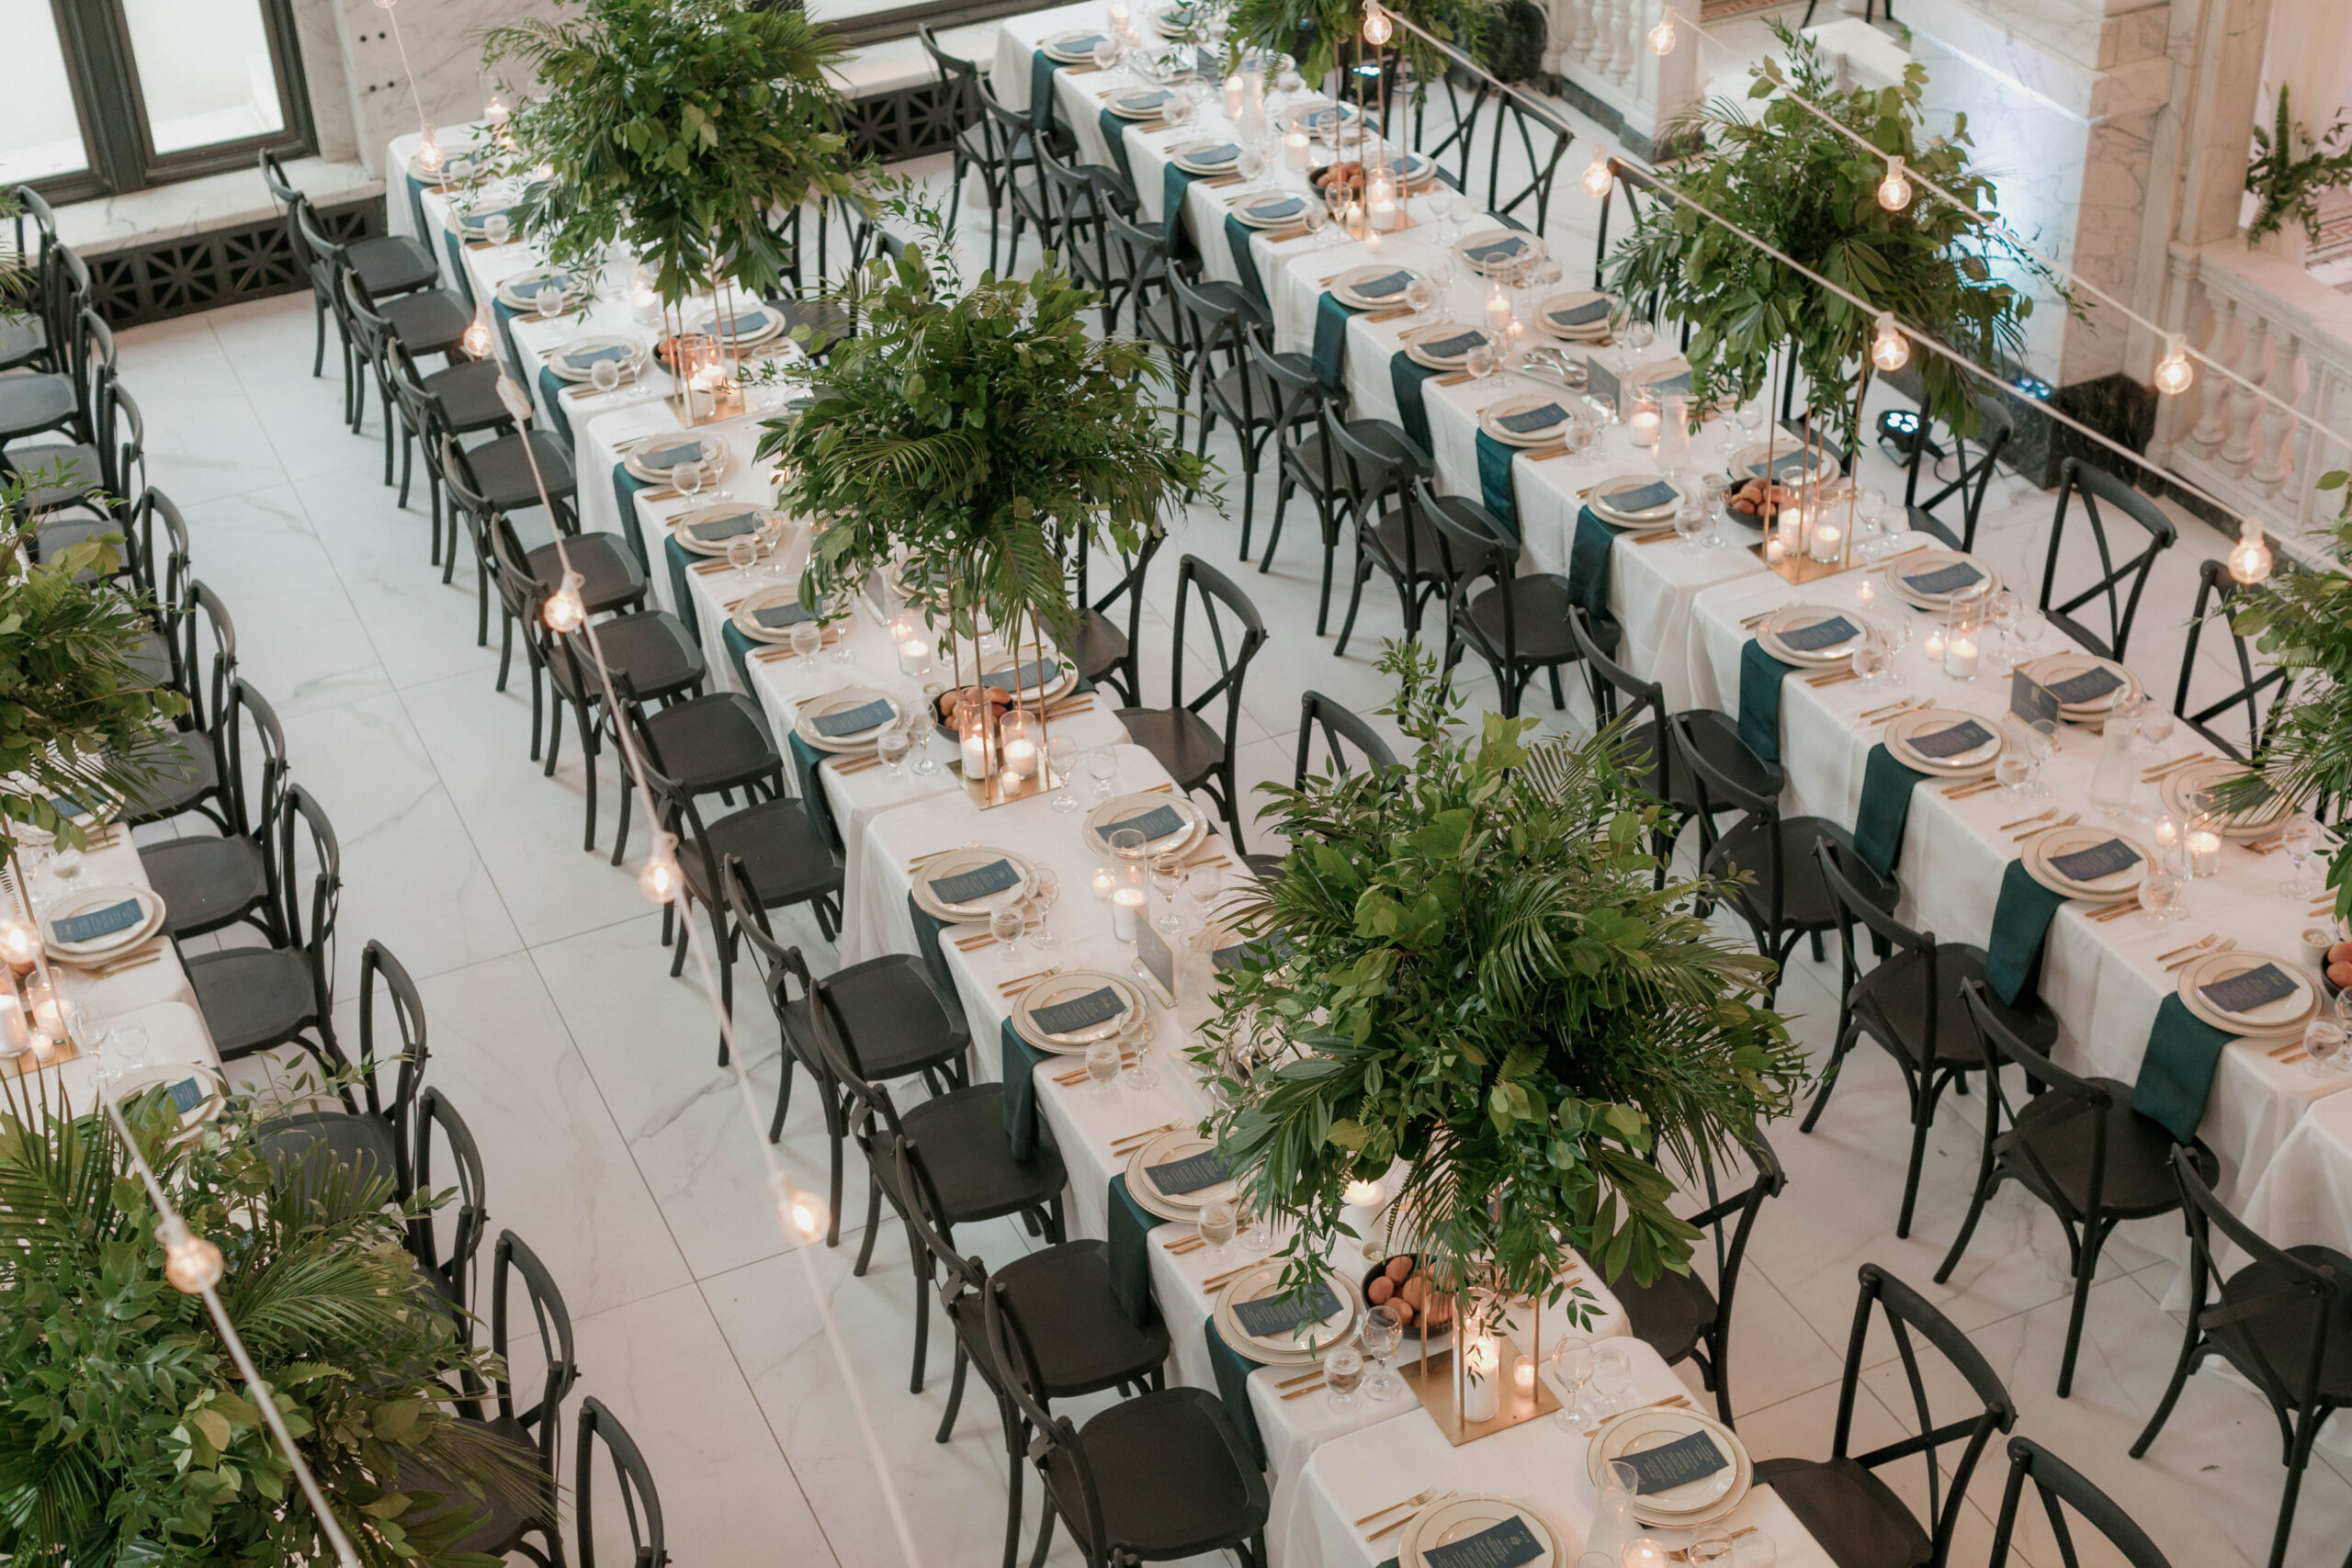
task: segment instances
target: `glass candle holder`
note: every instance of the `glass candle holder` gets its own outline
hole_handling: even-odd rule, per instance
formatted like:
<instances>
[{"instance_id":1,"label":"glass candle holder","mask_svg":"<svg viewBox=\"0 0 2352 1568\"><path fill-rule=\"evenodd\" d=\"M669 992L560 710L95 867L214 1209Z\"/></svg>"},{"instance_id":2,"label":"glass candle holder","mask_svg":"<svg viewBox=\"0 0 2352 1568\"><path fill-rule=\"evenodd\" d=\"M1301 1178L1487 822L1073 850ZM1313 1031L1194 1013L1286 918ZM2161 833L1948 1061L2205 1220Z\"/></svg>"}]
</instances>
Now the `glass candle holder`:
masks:
<instances>
[{"instance_id":1,"label":"glass candle holder","mask_svg":"<svg viewBox=\"0 0 2352 1568\"><path fill-rule=\"evenodd\" d=\"M2218 818L2205 818L2192 824L2186 836L2186 869L2190 876L2201 879L2211 878L2218 874L2222 840L2218 829Z\"/></svg>"},{"instance_id":2,"label":"glass candle holder","mask_svg":"<svg viewBox=\"0 0 2352 1568\"><path fill-rule=\"evenodd\" d=\"M911 614L902 613L890 620L888 631L902 673L919 680L932 670L933 646L929 629Z\"/></svg>"},{"instance_id":3,"label":"glass candle holder","mask_svg":"<svg viewBox=\"0 0 2352 1568\"><path fill-rule=\"evenodd\" d=\"M1029 709L1016 708L1006 711L997 723L1003 770L1008 778L1025 782L1037 774L1044 747L1044 724L1040 715Z\"/></svg>"},{"instance_id":4,"label":"glass candle holder","mask_svg":"<svg viewBox=\"0 0 2352 1568\"><path fill-rule=\"evenodd\" d=\"M1679 391L1668 391L1659 396L1660 421L1657 442L1657 457L1661 468L1669 474L1679 474L1690 469L1692 457L1690 421L1690 402L1688 394Z\"/></svg>"},{"instance_id":5,"label":"glass candle holder","mask_svg":"<svg viewBox=\"0 0 2352 1568\"><path fill-rule=\"evenodd\" d=\"M1980 642L1985 628L1983 600L1978 596L1956 595L1951 602L1946 614L1941 663L1945 674L1955 681L1973 681L1978 673L1981 660Z\"/></svg>"},{"instance_id":6,"label":"glass candle holder","mask_svg":"<svg viewBox=\"0 0 2352 1568\"><path fill-rule=\"evenodd\" d=\"M38 959L40 943L34 927L12 912L0 921L0 958L13 974L20 976L32 971Z\"/></svg>"},{"instance_id":7,"label":"glass candle holder","mask_svg":"<svg viewBox=\"0 0 2352 1568\"><path fill-rule=\"evenodd\" d=\"M956 695L955 722L963 773L967 780L985 781L995 772L998 761L995 719L985 693L976 689L965 689Z\"/></svg>"},{"instance_id":8,"label":"glass candle holder","mask_svg":"<svg viewBox=\"0 0 2352 1568\"><path fill-rule=\"evenodd\" d=\"M640 324L650 325L657 322L661 316L661 303L654 269L642 264L634 266L629 290L629 298L632 320Z\"/></svg>"},{"instance_id":9,"label":"glass candle holder","mask_svg":"<svg viewBox=\"0 0 2352 1568\"><path fill-rule=\"evenodd\" d=\"M1463 1417L1469 1422L1491 1420L1498 1412L1500 1377L1499 1348L1493 1336L1481 1332L1469 1335L1464 1364Z\"/></svg>"},{"instance_id":10,"label":"glass candle holder","mask_svg":"<svg viewBox=\"0 0 2352 1568\"><path fill-rule=\"evenodd\" d=\"M1114 939L1132 943L1136 939L1137 928L1147 910L1149 894L1148 870L1136 861L1123 860L1117 868L1115 881L1110 895Z\"/></svg>"},{"instance_id":11,"label":"glass candle holder","mask_svg":"<svg viewBox=\"0 0 2352 1568\"><path fill-rule=\"evenodd\" d=\"M1623 416L1633 445L1642 447L1657 447L1660 437L1662 417L1658 393L1655 389L1645 385L1634 385L1625 389Z\"/></svg>"}]
</instances>

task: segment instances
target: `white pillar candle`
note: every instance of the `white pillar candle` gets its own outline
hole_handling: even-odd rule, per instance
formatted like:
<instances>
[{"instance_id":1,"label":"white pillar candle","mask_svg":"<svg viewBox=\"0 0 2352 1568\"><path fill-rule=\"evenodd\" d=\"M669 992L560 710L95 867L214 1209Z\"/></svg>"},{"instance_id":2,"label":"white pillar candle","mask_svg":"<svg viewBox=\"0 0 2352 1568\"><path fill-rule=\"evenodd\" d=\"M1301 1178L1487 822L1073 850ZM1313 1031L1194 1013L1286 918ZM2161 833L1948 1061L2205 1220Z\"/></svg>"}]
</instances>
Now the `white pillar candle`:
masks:
<instances>
[{"instance_id":1,"label":"white pillar candle","mask_svg":"<svg viewBox=\"0 0 2352 1568\"><path fill-rule=\"evenodd\" d=\"M985 781L989 772L986 736L977 731L962 737L960 746L964 774L968 779Z\"/></svg>"},{"instance_id":2,"label":"white pillar candle","mask_svg":"<svg viewBox=\"0 0 2352 1568\"><path fill-rule=\"evenodd\" d=\"M1131 943L1136 938L1136 920L1145 902L1145 895L1138 889L1122 886L1112 892L1111 898L1114 939Z\"/></svg>"},{"instance_id":3,"label":"white pillar candle","mask_svg":"<svg viewBox=\"0 0 2352 1568\"><path fill-rule=\"evenodd\" d=\"M2191 832L2188 839L2189 856L2189 874L2199 878L2209 878L2218 874L2220 852L2222 840L2218 834L2209 829L2200 829Z\"/></svg>"},{"instance_id":4,"label":"white pillar candle","mask_svg":"<svg viewBox=\"0 0 2352 1568\"><path fill-rule=\"evenodd\" d=\"M1951 635L1944 653L1944 671L1950 677L1961 680L1973 679L1979 668L1979 649L1973 636L1963 631Z\"/></svg>"},{"instance_id":5,"label":"white pillar candle","mask_svg":"<svg viewBox=\"0 0 2352 1568\"><path fill-rule=\"evenodd\" d=\"M1312 168L1310 138L1304 132L1295 130L1285 134L1283 141L1284 152L1289 168L1303 174Z\"/></svg>"},{"instance_id":6,"label":"white pillar candle","mask_svg":"<svg viewBox=\"0 0 2352 1568\"><path fill-rule=\"evenodd\" d=\"M1923 652L1928 660L1939 661L1942 660L1946 650L1946 636L1942 627L1935 626L1928 631L1923 642Z\"/></svg>"},{"instance_id":7,"label":"white pillar candle","mask_svg":"<svg viewBox=\"0 0 2352 1568\"><path fill-rule=\"evenodd\" d=\"M1237 73L1227 77L1223 84L1222 96L1226 116L1228 119L1238 121L1243 108L1243 83L1240 75Z\"/></svg>"},{"instance_id":8,"label":"white pillar candle","mask_svg":"<svg viewBox=\"0 0 2352 1568\"><path fill-rule=\"evenodd\" d=\"M1489 330L1498 334L1507 334L1512 321L1512 306L1498 282L1493 289L1484 308Z\"/></svg>"},{"instance_id":9,"label":"white pillar candle","mask_svg":"<svg viewBox=\"0 0 2352 1568\"><path fill-rule=\"evenodd\" d=\"M1491 1337L1482 1334L1470 1337L1464 1362L1465 1371L1462 1414L1464 1419L1474 1423L1494 1419L1498 1406L1498 1359L1496 1343Z\"/></svg>"},{"instance_id":10,"label":"white pillar candle","mask_svg":"<svg viewBox=\"0 0 2352 1568\"><path fill-rule=\"evenodd\" d=\"M1818 562L1834 563L1839 558L1843 538L1843 531L1838 525L1827 523L1815 524L1812 531L1810 547L1813 558Z\"/></svg>"},{"instance_id":11,"label":"white pillar candle","mask_svg":"<svg viewBox=\"0 0 2352 1568\"><path fill-rule=\"evenodd\" d=\"M1654 411L1645 409L1634 412L1628 422L1629 436L1635 446L1651 447L1657 444L1661 423L1660 415Z\"/></svg>"},{"instance_id":12,"label":"white pillar candle","mask_svg":"<svg viewBox=\"0 0 2352 1568\"><path fill-rule=\"evenodd\" d=\"M1670 1559L1668 1549L1659 1541L1644 1536L1630 1542L1622 1549L1619 1559L1622 1568L1669 1568Z\"/></svg>"}]
</instances>

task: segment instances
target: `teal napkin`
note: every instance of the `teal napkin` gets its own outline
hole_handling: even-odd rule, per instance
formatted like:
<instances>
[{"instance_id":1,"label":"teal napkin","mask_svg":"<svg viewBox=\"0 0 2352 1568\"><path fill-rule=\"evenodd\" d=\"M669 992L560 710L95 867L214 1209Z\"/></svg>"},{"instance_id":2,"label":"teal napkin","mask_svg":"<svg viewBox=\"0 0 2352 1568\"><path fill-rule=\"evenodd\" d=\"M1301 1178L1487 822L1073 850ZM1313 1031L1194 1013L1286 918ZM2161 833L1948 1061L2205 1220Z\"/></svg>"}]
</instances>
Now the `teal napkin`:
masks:
<instances>
[{"instance_id":1,"label":"teal napkin","mask_svg":"<svg viewBox=\"0 0 2352 1568\"><path fill-rule=\"evenodd\" d=\"M1034 1069L1048 1056L1021 1037L1009 1016L1001 1025L1003 1124L1012 1158L1024 1163L1034 1156L1038 1143L1036 1098Z\"/></svg>"},{"instance_id":2,"label":"teal napkin","mask_svg":"<svg viewBox=\"0 0 2352 1568\"><path fill-rule=\"evenodd\" d=\"M565 383L556 377L550 367L543 365L538 372L537 380L541 403L548 427L559 434L568 447L574 446L574 438L560 394Z\"/></svg>"},{"instance_id":3,"label":"teal napkin","mask_svg":"<svg viewBox=\"0 0 2352 1568\"><path fill-rule=\"evenodd\" d=\"M1263 1365L1230 1347L1222 1337L1213 1312L1203 1325L1219 1393L1228 1417L1246 1442L1260 1469L1266 1467L1267 1460L1261 1435L1246 1387L1250 1374Z\"/></svg>"},{"instance_id":4,"label":"teal napkin","mask_svg":"<svg viewBox=\"0 0 2352 1568\"><path fill-rule=\"evenodd\" d=\"M1121 175L1132 185L1133 175L1128 155L1124 143L1124 130L1128 121L1106 107L1100 111L1098 122L1102 138Z\"/></svg>"},{"instance_id":5,"label":"teal napkin","mask_svg":"<svg viewBox=\"0 0 2352 1568\"><path fill-rule=\"evenodd\" d=\"M2235 1036L2192 1015L2177 991L2163 999L2154 1023L2133 1091L2132 1109L2166 1128L2179 1143L2186 1145L2194 1141L2222 1052Z\"/></svg>"},{"instance_id":6,"label":"teal napkin","mask_svg":"<svg viewBox=\"0 0 2352 1568\"><path fill-rule=\"evenodd\" d=\"M1261 306L1268 306L1269 300L1253 255L1250 241L1252 231L1235 215L1229 212L1223 221L1227 241L1243 286L1250 297Z\"/></svg>"},{"instance_id":7,"label":"teal napkin","mask_svg":"<svg viewBox=\"0 0 2352 1568\"><path fill-rule=\"evenodd\" d=\"M1034 51L1029 112L1034 128L1040 136L1049 131L1055 120L1055 105L1054 76L1060 66L1042 50Z\"/></svg>"},{"instance_id":8,"label":"teal napkin","mask_svg":"<svg viewBox=\"0 0 2352 1568\"><path fill-rule=\"evenodd\" d=\"M1390 364L1392 389L1398 411L1400 423L1406 432L1425 452L1432 449L1425 401L1425 383L1439 372L1419 364L1404 350L1392 354Z\"/></svg>"},{"instance_id":9,"label":"teal napkin","mask_svg":"<svg viewBox=\"0 0 2352 1568\"><path fill-rule=\"evenodd\" d=\"M1507 529L1510 541L1516 543L1520 536L1512 474L1517 449L1498 441L1482 429L1476 434L1476 446L1482 502L1487 511Z\"/></svg>"},{"instance_id":10,"label":"teal napkin","mask_svg":"<svg viewBox=\"0 0 2352 1568\"><path fill-rule=\"evenodd\" d=\"M954 976L945 961L939 939L945 923L922 908L910 891L908 897L908 908L917 941L919 954L923 959L927 974L943 995L952 996L957 994Z\"/></svg>"},{"instance_id":11,"label":"teal napkin","mask_svg":"<svg viewBox=\"0 0 2352 1568\"><path fill-rule=\"evenodd\" d=\"M1878 743L1869 752L1854 837L1855 848L1868 864L1882 875L1890 874L1898 858L1915 786L1928 776L1899 762L1885 744Z\"/></svg>"},{"instance_id":12,"label":"teal napkin","mask_svg":"<svg viewBox=\"0 0 2352 1568\"><path fill-rule=\"evenodd\" d=\"M730 617L721 628L722 640L738 675L738 689L749 693L752 683L748 670L748 658L757 645L736 626Z\"/></svg>"},{"instance_id":13,"label":"teal napkin","mask_svg":"<svg viewBox=\"0 0 2352 1568\"><path fill-rule=\"evenodd\" d=\"M822 829L836 852L842 851L843 843L819 772L820 765L827 755L811 747L795 729L788 732L789 747L796 780L806 812Z\"/></svg>"},{"instance_id":14,"label":"teal napkin","mask_svg":"<svg viewBox=\"0 0 2352 1568\"><path fill-rule=\"evenodd\" d=\"M625 462L616 462L612 470L614 486L624 537L638 559L640 569L650 573L650 566L637 519L635 497L639 491L650 487L650 482L637 479L628 468Z\"/></svg>"},{"instance_id":15,"label":"teal napkin","mask_svg":"<svg viewBox=\"0 0 2352 1568\"><path fill-rule=\"evenodd\" d=\"M691 591L692 567L698 558L687 551L675 536L665 529L663 540L665 560L669 570L678 617L683 624L690 639L699 643L700 636L695 602Z\"/></svg>"},{"instance_id":16,"label":"teal napkin","mask_svg":"<svg viewBox=\"0 0 2352 1568\"><path fill-rule=\"evenodd\" d=\"M2005 873L1987 945L1985 980L2001 1000L2013 1005L2034 994L2046 933L2058 910L2068 899L2034 880L2027 872L2021 859L2010 862Z\"/></svg>"},{"instance_id":17,"label":"teal napkin","mask_svg":"<svg viewBox=\"0 0 2352 1568\"><path fill-rule=\"evenodd\" d=\"M469 310L475 306L475 300L469 277L463 259L464 254L463 244L455 228L443 231L446 252L449 258L454 284Z\"/></svg>"},{"instance_id":18,"label":"teal napkin","mask_svg":"<svg viewBox=\"0 0 2352 1568\"><path fill-rule=\"evenodd\" d=\"M521 366L522 361L513 339L511 324L515 316L525 313L506 304L503 300L493 298L493 318L496 323L505 364L511 372Z\"/></svg>"},{"instance_id":19,"label":"teal napkin","mask_svg":"<svg viewBox=\"0 0 2352 1568\"><path fill-rule=\"evenodd\" d=\"M1741 658L1738 728L1741 739L1760 760L1777 763L1780 760L1780 705L1781 682L1795 668L1773 658L1752 637L1744 647Z\"/></svg>"},{"instance_id":20,"label":"teal napkin","mask_svg":"<svg viewBox=\"0 0 2352 1568\"><path fill-rule=\"evenodd\" d=\"M1567 573L1570 602L1581 607L1596 619L1608 616L1611 579L1611 559L1613 545L1622 530L1596 514L1589 507L1580 507L1573 537Z\"/></svg>"},{"instance_id":21,"label":"teal napkin","mask_svg":"<svg viewBox=\"0 0 2352 1568\"><path fill-rule=\"evenodd\" d=\"M1347 320L1358 312L1326 289L1318 300L1313 342L1312 363L1319 379L1333 392L1344 390L1343 373Z\"/></svg>"},{"instance_id":22,"label":"teal napkin","mask_svg":"<svg viewBox=\"0 0 2352 1568\"><path fill-rule=\"evenodd\" d=\"M1148 1231L1167 1222L1163 1217L1142 1208L1134 1199L1124 1173L1112 1178L1108 1187L1107 1252L1111 1291L1132 1322L1142 1327L1152 1320L1148 1245Z\"/></svg>"},{"instance_id":23,"label":"teal napkin","mask_svg":"<svg viewBox=\"0 0 2352 1568\"><path fill-rule=\"evenodd\" d=\"M414 235L428 243L433 229L427 220L423 197L431 185L412 173L406 176L409 203L411 207Z\"/></svg>"},{"instance_id":24,"label":"teal napkin","mask_svg":"<svg viewBox=\"0 0 2352 1568\"><path fill-rule=\"evenodd\" d=\"M1183 221L1186 191L1195 176L1170 161L1163 170L1163 232L1171 258L1190 254L1190 231Z\"/></svg>"}]
</instances>

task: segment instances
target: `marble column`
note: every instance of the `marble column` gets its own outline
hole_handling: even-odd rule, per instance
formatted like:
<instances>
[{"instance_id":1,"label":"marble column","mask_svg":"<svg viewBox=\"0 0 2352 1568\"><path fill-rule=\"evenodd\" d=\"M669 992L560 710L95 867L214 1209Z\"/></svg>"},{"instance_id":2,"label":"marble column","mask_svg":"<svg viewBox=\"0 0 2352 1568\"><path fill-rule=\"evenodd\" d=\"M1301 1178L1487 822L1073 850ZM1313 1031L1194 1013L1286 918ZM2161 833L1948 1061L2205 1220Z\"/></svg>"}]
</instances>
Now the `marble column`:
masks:
<instances>
[{"instance_id":1,"label":"marble column","mask_svg":"<svg viewBox=\"0 0 2352 1568\"><path fill-rule=\"evenodd\" d=\"M553 19L557 12L549 0L398 0L399 40L394 39L391 16L370 0L321 0L333 5L345 60L352 132L359 157L372 169L379 168L389 138L415 128L420 102L424 117L435 126L478 119L489 87L481 63L481 35L486 29L533 17Z\"/></svg>"}]
</instances>

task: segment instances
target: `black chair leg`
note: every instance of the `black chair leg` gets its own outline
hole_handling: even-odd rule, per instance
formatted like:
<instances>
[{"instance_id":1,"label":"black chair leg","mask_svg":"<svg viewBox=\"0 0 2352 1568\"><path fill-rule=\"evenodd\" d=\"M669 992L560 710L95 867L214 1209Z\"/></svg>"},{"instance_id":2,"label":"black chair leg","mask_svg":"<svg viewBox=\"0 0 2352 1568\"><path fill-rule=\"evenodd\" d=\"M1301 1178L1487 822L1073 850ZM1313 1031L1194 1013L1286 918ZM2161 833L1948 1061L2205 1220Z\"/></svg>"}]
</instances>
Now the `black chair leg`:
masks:
<instances>
[{"instance_id":1,"label":"black chair leg","mask_svg":"<svg viewBox=\"0 0 2352 1568\"><path fill-rule=\"evenodd\" d=\"M2095 1218L2086 1224L2086 1232L2076 1260L2076 1278L2067 1335L2056 1392L2059 1398L2070 1397L2072 1378L2075 1371L2088 1298L2099 1256L2113 1226L2101 1224Z\"/></svg>"},{"instance_id":2,"label":"black chair leg","mask_svg":"<svg viewBox=\"0 0 2352 1568\"><path fill-rule=\"evenodd\" d=\"M1359 612L1363 590L1372 570L1370 559L1363 554L1361 546L1348 608L1335 650L1335 656L1343 658ZM1408 605L1408 617L1409 622L1410 613ZM1408 625L1408 637L1411 636Z\"/></svg>"},{"instance_id":3,"label":"black chair leg","mask_svg":"<svg viewBox=\"0 0 2352 1568\"><path fill-rule=\"evenodd\" d=\"M1855 1043L1852 1031L1841 1029L1829 1063L1824 1071L1812 1103L1801 1125L1800 1131L1808 1134L1814 1130L1837 1079L1843 1061Z\"/></svg>"},{"instance_id":4,"label":"black chair leg","mask_svg":"<svg viewBox=\"0 0 2352 1568\"><path fill-rule=\"evenodd\" d=\"M1001 1397L1000 1402L1001 1430L1005 1441L1008 1459L1008 1503L1006 1533L1002 1568L1016 1568L1023 1508L1023 1474L1027 1462L1019 1430Z\"/></svg>"},{"instance_id":5,"label":"black chair leg","mask_svg":"<svg viewBox=\"0 0 2352 1568\"><path fill-rule=\"evenodd\" d=\"M968 1359L963 1341L959 1337L956 1340L948 1400L940 1427L935 1435L935 1441L942 1444L946 1443L959 1410L967 1373Z\"/></svg>"},{"instance_id":6,"label":"black chair leg","mask_svg":"<svg viewBox=\"0 0 2352 1568\"><path fill-rule=\"evenodd\" d=\"M1913 1136L1903 1198L1895 1232L1898 1238L1908 1238L1923 1165L1925 1145L1932 1118L1934 1093L1930 1084L1923 1081L1915 1091L1913 1098Z\"/></svg>"},{"instance_id":7,"label":"black chair leg","mask_svg":"<svg viewBox=\"0 0 2352 1568\"><path fill-rule=\"evenodd\" d=\"M314 292L314 355L312 374L314 378L319 378L322 373L326 310L324 299Z\"/></svg>"},{"instance_id":8,"label":"black chair leg","mask_svg":"<svg viewBox=\"0 0 2352 1568\"><path fill-rule=\"evenodd\" d=\"M1994 1177L1995 1160L1988 1146L1981 1167L1979 1179L1973 1194L1968 1213L1949 1252L1934 1276L1935 1283L1946 1283L1964 1253L1987 1201L1997 1186ZM2071 1338L2068 1361L2071 1365ZM2064 1380L2062 1376L2062 1398Z\"/></svg>"},{"instance_id":9,"label":"black chair leg","mask_svg":"<svg viewBox=\"0 0 2352 1568\"><path fill-rule=\"evenodd\" d=\"M921 1237L910 1222L905 1225L916 1286L917 1314L910 1388L910 1393L919 1394L922 1392L927 1358L929 1311L933 1279L929 1258Z\"/></svg>"},{"instance_id":10,"label":"black chair leg","mask_svg":"<svg viewBox=\"0 0 2352 1568\"><path fill-rule=\"evenodd\" d=\"M794 1078L795 1058L788 1048L781 1055L779 1088L768 1135L771 1144L777 1143L788 1111ZM726 1048L722 1035L720 1066L725 1066Z\"/></svg>"},{"instance_id":11,"label":"black chair leg","mask_svg":"<svg viewBox=\"0 0 2352 1568\"><path fill-rule=\"evenodd\" d=\"M1287 502L1295 486L1286 471L1278 481L1275 508L1262 554L1259 560L1260 572L1264 575L1270 569L1272 560L1278 545Z\"/></svg>"},{"instance_id":12,"label":"black chair leg","mask_svg":"<svg viewBox=\"0 0 2352 1568\"><path fill-rule=\"evenodd\" d=\"M879 1178L869 1166L869 1190L867 1216L860 1249L853 1269L853 1274L861 1278L866 1270L876 1235L880 1193Z\"/></svg>"}]
</instances>

